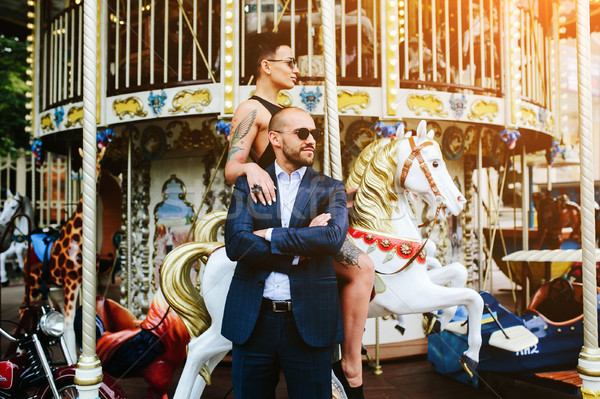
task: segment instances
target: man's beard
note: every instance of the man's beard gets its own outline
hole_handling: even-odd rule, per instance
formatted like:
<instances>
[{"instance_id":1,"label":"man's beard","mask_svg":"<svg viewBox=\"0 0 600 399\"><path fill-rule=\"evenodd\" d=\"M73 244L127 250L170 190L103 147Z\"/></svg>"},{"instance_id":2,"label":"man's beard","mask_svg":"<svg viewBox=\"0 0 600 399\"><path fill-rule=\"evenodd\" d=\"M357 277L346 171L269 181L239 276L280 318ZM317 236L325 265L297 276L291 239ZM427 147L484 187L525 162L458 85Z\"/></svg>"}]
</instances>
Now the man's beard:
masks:
<instances>
[{"instance_id":1,"label":"man's beard","mask_svg":"<svg viewBox=\"0 0 600 399\"><path fill-rule=\"evenodd\" d=\"M309 157L308 153L303 155L302 151L307 148L315 148L308 145L303 146L299 148L293 148L287 145L287 143L283 142L282 149L285 156L290 162L299 168L305 166L312 166L314 159L314 151Z\"/></svg>"}]
</instances>

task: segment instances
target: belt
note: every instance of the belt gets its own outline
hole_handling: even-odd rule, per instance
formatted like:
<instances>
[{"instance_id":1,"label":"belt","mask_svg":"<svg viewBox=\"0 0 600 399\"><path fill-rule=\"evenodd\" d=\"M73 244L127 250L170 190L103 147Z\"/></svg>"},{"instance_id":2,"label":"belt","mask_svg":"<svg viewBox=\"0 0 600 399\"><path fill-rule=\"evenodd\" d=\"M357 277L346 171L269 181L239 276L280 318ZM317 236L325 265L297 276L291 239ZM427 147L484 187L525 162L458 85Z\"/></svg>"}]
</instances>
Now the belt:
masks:
<instances>
[{"instance_id":1,"label":"belt","mask_svg":"<svg viewBox=\"0 0 600 399\"><path fill-rule=\"evenodd\" d=\"M266 310L270 310L277 313L289 312L293 310L292 309L291 300L273 300L263 297L261 307Z\"/></svg>"}]
</instances>

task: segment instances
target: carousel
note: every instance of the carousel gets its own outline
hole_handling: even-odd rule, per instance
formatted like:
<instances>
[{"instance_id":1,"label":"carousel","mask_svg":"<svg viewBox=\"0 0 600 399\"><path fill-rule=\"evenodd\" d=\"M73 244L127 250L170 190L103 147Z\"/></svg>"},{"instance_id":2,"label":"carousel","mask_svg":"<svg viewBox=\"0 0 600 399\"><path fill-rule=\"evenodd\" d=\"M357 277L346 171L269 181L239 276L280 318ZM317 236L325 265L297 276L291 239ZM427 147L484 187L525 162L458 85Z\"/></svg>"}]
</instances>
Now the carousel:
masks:
<instances>
[{"instance_id":1,"label":"carousel","mask_svg":"<svg viewBox=\"0 0 600 399\"><path fill-rule=\"evenodd\" d=\"M288 37L301 73L296 87L279 93L278 103L307 110L327 135L317 150L315 169L345 182L347 188L358 188L350 235L376 263L375 292L363 344L376 350L376 373L381 371L377 358L380 345L422 338L435 331L436 357L436 368L470 381L479 368L501 372L504 368L488 365L496 350L523 354L541 342L526 316L504 311L491 294L477 294L488 287L494 242L503 243L503 228L495 223L506 177L520 172L520 226L529 226L530 197L527 156L540 151L552 151L554 142L561 141L559 77L560 2L415 0L338 0L334 2L302 0L68 0L27 0L30 41L32 164L24 191L4 200L3 227L19 210L8 211L13 196L31 197L29 212L39 227L54 225L55 239L44 233L27 237L26 300L37 301L40 293L58 303L65 316L65 350L79 359L76 378L81 397L96 397L103 372L117 378L143 375L154 394L164 395L175 385L177 398L198 397L231 344L219 334L228 279L216 278L214 268L231 277L234 265L223 253L222 226L232 191L223 174L232 117L237 105L253 95L253 77L245 57L255 35L271 30ZM578 245L566 254L557 247L530 245L529 229L520 227L519 245L497 256L499 266L527 291L553 279L552 271L538 280L514 266L515 262L582 262L583 286L574 290L583 314L575 342L585 345L578 360L583 392L599 393L594 233L592 158L590 105L589 26L578 29L581 164ZM96 274L120 268L120 297L114 300L96 296ZM162 348L128 364L119 348L132 340L146 346L159 340ZM403 183L401 193L393 182L404 168L424 171L436 165L432 177ZM587 2L577 2L577 22L588 20ZM537 238L554 235L538 216ZM364 220L397 220L411 233L397 231L400 224L368 223ZM429 293L426 300L410 301L409 292ZM554 286L546 290L555 299L564 289ZM393 201L400 215L379 205ZM441 350L447 345L465 346L450 353ZM178 382L171 375L181 366L184 371ZM499 328L490 331L489 314ZM416 150L421 165L409 158ZM77 316L78 301L83 302L82 315ZM61 174L50 166L63 165Z\"/></svg>"}]
</instances>

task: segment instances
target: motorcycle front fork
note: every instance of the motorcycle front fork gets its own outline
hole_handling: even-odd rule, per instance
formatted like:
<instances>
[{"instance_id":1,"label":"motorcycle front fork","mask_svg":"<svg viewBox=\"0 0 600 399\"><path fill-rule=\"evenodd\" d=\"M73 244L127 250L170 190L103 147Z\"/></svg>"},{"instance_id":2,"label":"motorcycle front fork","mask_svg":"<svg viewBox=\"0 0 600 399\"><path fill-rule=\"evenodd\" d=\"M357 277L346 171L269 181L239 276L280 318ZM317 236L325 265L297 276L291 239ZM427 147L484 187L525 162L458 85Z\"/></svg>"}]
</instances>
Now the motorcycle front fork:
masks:
<instances>
[{"instance_id":1,"label":"motorcycle front fork","mask_svg":"<svg viewBox=\"0 0 600 399\"><path fill-rule=\"evenodd\" d=\"M48 381L51 390L55 398L56 399L60 399L60 397L56 385L54 381L53 373L42 346L37 336L37 334L33 334L33 341L38 355Z\"/></svg>"}]
</instances>

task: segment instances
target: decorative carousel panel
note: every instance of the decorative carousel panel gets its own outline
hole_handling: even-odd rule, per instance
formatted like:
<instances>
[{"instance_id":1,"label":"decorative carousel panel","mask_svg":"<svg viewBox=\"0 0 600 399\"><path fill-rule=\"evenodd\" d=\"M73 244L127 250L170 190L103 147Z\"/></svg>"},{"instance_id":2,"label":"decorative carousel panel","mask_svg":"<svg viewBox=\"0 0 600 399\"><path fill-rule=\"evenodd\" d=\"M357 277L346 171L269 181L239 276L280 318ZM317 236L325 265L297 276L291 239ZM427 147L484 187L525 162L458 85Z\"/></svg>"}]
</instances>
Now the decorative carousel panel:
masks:
<instances>
[{"instance_id":1,"label":"decorative carousel panel","mask_svg":"<svg viewBox=\"0 0 600 399\"><path fill-rule=\"evenodd\" d=\"M446 130L443 135L442 140L442 150L443 154L446 159L455 160L461 157L465 151L466 144L465 135L462 130L458 127L454 126L449 126Z\"/></svg>"},{"instance_id":2,"label":"decorative carousel panel","mask_svg":"<svg viewBox=\"0 0 600 399\"><path fill-rule=\"evenodd\" d=\"M449 114L444 110L444 103L437 95L431 94L420 95L416 94L410 94L407 99L407 105L410 110L413 111L416 116L432 116L445 117Z\"/></svg>"},{"instance_id":3,"label":"decorative carousel panel","mask_svg":"<svg viewBox=\"0 0 600 399\"><path fill-rule=\"evenodd\" d=\"M370 103L370 98L369 94L365 91L359 90L355 91L343 90L338 90L338 110L342 113L352 111L356 114L361 114L363 110L367 108Z\"/></svg>"},{"instance_id":4,"label":"decorative carousel panel","mask_svg":"<svg viewBox=\"0 0 600 399\"><path fill-rule=\"evenodd\" d=\"M487 101L482 99L478 99L473 103L467 116L470 120L474 121L478 121L493 122L498 114L499 110L499 106L496 100L491 100Z\"/></svg>"},{"instance_id":5,"label":"decorative carousel panel","mask_svg":"<svg viewBox=\"0 0 600 399\"><path fill-rule=\"evenodd\" d=\"M50 132L55 130L56 128L54 121L50 112L47 113L42 115L40 119L40 124L42 131L46 132Z\"/></svg>"},{"instance_id":6,"label":"decorative carousel panel","mask_svg":"<svg viewBox=\"0 0 600 399\"><path fill-rule=\"evenodd\" d=\"M214 98L212 94L222 92L222 84L189 85L183 89L179 87L153 91L138 92L129 97L111 97L106 100L110 105L106 108L112 107L114 112L106 113L106 124L120 123L124 121L162 118L180 114L188 115L199 114L210 114L219 113L222 101L221 95Z\"/></svg>"},{"instance_id":7,"label":"decorative carousel panel","mask_svg":"<svg viewBox=\"0 0 600 399\"><path fill-rule=\"evenodd\" d=\"M212 100L211 92L205 88L194 91L188 90L181 90L173 97L172 106L168 111L172 114L176 114L180 112L187 112L193 109L197 112L202 112L206 106L210 104Z\"/></svg>"},{"instance_id":8,"label":"decorative carousel panel","mask_svg":"<svg viewBox=\"0 0 600 399\"><path fill-rule=\"evenodd\" d=\"M72 106L67 113L67 122L65 123L65 127L69 128L79 126L83 127L83 107L82 105L80 106Z\"/></svg>"},{"instance_id":9,"label":"decorative carousel panel","mask_svg":"<svg viewBox=\"0 0 600 399\"><path fill-rule=\"evenodd\" d=\"M153 242L154 246L153 263L155 276L155 281L158 281L157 274L163 259L172 249L186 242L186 238L194 220L195 214L193 206L186 199L186 187L183 181L179 179L173 174L162 186L163 201L157 204L154 209L155 231Z\"/></svg>"},{"instance_id":10,"label":"decorative carousel panel","mask_svg":"<svg viewBox=\"0 0 600 399\"><path fill-rule=\"evenodd\" d=\"M133 118L136 116L141 117L145 117L148 113L144 109L143 102L137 96L132 96L125 99L115 99L113 102L113 110L115 115L119 117L120 120L122 120L127 116Z\"/></svg>"}]
</instances>

